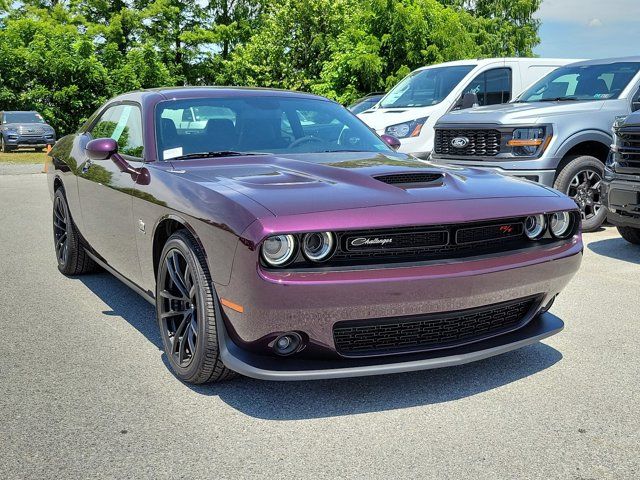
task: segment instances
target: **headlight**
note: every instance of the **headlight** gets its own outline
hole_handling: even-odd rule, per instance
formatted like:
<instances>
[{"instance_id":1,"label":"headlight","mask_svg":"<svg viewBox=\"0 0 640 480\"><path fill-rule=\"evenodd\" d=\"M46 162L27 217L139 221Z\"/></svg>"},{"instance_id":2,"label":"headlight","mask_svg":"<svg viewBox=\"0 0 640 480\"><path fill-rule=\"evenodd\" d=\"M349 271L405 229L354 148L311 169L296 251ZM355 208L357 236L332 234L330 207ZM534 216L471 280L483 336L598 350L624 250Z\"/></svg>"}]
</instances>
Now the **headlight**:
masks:
<instances>
[{"instance_id":1,"label":"headlight","mask_svg":"<svg viewBox=\"0 0 640 480\"><path fill-rule=\"evenodd\" d=\"M532 240L536 240L540 238L544 235L546 228L546 223L545 216L542 214L527 216L525 223L525 232L528 238Z\"/></svg>"},{"instance_id":2,"label":"headlight","mask_svg":"<svg viewBox=\"0 0 640 480\"><path fill-rule=\"evenodd\" d=\"M282 266L291 260L295 254L295 237L292 235L277 235L266 238L262 246L262 254L263 258L269 265L276 266Z\"/></svg>"},{"instance_id":3,"label":"headlight","mask_svg":"<svg viewBox=\"0 0 640 480\"><path fill-rule=\"evenodd\" d=\"M614 122L612 126L612 130L615 135L616 131L616 130L623 126L628 116L629 115L622 115L620 116L616 116Z\"/></svg>"},{"instance_id":4,"label":"headlight","mask_svg":"<svg viewBox=\"0 0 640 480\"><path fill-rule=\"evenodd\" d=\"M407 122L402 123L389 126L385 128L385 134L393 136L397 138L401 138L416 137L420 134L422 128L428 117L424 117L418 119Z\"/></svg>"},{"instance_id":5,"label":"headlight","mask_svg":"<svg viewBox=\"0 0 640 480\"><path fill-rule=\"evenodd\" d=\"M553 236L557 238L562 239L569 237L573 230L573 226L574 218L571 213L566 211L556 212L550 215L550 229Z\"/></svg>"},{"instance_id":6,"label":"headlight","mask_svg":"<svg viewBox=\"0 0 640 480\"><path fill-rule=\"evenodd\" d=\"M533 128L520 128L513 130L512 137L507 143L508 146L512 147L512 153L516 156L534 156L541 148L544 149L550 138L546 138L545 128L541 127L537 127Z\"/></svg>"},{"instance_id":7,"label":"headlight","mask_svg":"<svg viewBox=\"0 0 640 480\"><path fill-rule=\"evenodd\" d=\"M329 258L333 251L335 242L333 233L329 232L317 232L313 233L308 233L304 235L302 243L302 249L303 253L308 260L315 262L320 262Z\"/></svg>"}]
</instances>

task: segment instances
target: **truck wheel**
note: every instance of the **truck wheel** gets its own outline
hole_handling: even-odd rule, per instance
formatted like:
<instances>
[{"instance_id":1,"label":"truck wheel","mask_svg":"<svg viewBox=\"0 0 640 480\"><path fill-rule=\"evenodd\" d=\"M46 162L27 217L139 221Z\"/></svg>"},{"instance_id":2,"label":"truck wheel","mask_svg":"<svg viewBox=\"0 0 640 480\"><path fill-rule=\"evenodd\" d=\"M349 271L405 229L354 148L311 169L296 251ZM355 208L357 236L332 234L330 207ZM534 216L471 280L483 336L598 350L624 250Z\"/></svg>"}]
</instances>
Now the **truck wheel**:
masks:
<instances>
[{"instance_id":1,"label":"truck wheel","mask_svg":"<svg viewBox=\"0 0 640 480\"><path fill-rule=\"evenodd\" d=\"M582 229L586 232L593 231L600 227L606 218L606 210L602 203L600 192L600 186L604 173L604 164L594 156L582 155L568 158L567 162L559 173L554 183L554 188L566 194L575 201L581 211L582 223Z\"/></svg>"},{"instance_id":2,"label":"truck wheel","mask_svg":"<svg viewBox=\"0 0 640 480\"><path fill-rule=\"evenodd\" d=\"M212 283L203 251L191 235L184 231L178 231L169 238L163 249L158 269L156 285L156 303L157 317L165 353L169 364L177 377L184 382L197 384L222 381L233 377L236 373L226 368L220 358L216 322L223 320L216 315L217 298Z\"/></svg>"},{"instance_id":3,"label":"truck wheel","mask_svg":"<svg viewBox=\"0 0 640 480\"><path fill-rule=\"evenodd\" d=\"M626 227L619 226L617 229L620 234L626 241L636 245L640 245L640 228Z\"/></svg>"}]
</instances>

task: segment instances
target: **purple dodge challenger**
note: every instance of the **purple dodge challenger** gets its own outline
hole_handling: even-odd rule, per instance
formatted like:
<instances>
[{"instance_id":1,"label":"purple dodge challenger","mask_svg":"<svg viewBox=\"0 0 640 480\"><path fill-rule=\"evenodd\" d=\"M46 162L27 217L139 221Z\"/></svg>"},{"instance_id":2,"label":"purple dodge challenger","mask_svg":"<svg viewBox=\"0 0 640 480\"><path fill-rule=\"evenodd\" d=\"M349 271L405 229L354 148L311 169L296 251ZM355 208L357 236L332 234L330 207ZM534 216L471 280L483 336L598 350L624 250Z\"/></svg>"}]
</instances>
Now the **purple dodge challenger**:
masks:
<instances>
[{"instance_id":1,"label":"purple dodge challenger","mask_svg":"<svg viewBox=\"0 0 640 480\"><path fill-rule=\"evenodd\" d=\"M270 380L300 380L381 374L457 365L495 355L539 341L562 330L563 322L546 311L580 266L582 251L579 213L574 202L558 192L539 185L475 169L436 166L395 151L397 139L378 137L350 112L334 102L314 95L272 90L229 88L170 88L124 94L108 102L73 135L62 138L53 149L47 174L53 202L53 232L59 271L68 276L103 268L116 276L156 306L158 325L168 361L179 380L195 383L223 380L236 373ZM457 145L468 139L454 138Z\"/></svg>"}]
</instances>

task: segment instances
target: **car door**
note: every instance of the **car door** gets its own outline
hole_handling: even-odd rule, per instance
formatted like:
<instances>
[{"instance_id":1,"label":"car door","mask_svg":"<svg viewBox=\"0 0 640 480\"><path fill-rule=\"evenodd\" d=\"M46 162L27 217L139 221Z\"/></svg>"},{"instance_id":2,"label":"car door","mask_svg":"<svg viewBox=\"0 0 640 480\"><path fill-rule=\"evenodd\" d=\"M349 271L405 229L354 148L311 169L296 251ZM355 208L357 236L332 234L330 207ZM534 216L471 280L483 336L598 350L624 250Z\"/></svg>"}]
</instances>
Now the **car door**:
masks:
<instances>
[{"instance_id":1,"label":"car door","mask_svg":"<svg viewBox=\"0 0 640 480\"><path fill-rule=\"evenodd\" d=\"M136 184L129 173L121 172L115 163L109 159L99 161L89 160L85 152L78 170L78 189L83 221L82 232L91 247L112 267L133 282L139 283L141 276L135 236L137 228L133 219L133 195L136 191ZM118 142L118 152L135 168L143 166L143 141L141 111L139 105L131 103L117 103L107 107L88 130L86 141L98 138L112 138Z\"/></svg>"}]
</instances>

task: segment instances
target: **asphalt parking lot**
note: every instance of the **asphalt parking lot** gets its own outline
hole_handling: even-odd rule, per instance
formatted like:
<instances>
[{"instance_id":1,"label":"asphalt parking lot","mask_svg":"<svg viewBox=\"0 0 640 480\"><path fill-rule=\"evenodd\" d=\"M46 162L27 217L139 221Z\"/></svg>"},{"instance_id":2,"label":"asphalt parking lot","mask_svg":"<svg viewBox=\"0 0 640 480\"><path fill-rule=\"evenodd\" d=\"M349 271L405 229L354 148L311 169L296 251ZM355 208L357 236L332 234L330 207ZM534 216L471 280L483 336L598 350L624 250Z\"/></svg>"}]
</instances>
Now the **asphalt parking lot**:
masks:
<instances>
[{"instance_id":1,"label":"asphalt parking lot","mask_svg":"<svg viewBox=\"0 0 640 480\"><path fill-rule=\"evenodd\" d=\"M551 310L567 324L564 332L539 344L466 366L391 376L299 383L272 383L243 378L219 385L193 388L177 381L165 365L152 307L107 273L68 279L56 270L51 236L51 205L44 175L0 175L0 325L3 339L0 355L0 478L454 478L503 478L630 479L640 477L640 248L625 243L612 228L584 236L587 244L582 269Z\"/></svg>"}]
</instances>

